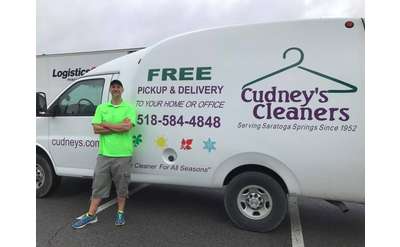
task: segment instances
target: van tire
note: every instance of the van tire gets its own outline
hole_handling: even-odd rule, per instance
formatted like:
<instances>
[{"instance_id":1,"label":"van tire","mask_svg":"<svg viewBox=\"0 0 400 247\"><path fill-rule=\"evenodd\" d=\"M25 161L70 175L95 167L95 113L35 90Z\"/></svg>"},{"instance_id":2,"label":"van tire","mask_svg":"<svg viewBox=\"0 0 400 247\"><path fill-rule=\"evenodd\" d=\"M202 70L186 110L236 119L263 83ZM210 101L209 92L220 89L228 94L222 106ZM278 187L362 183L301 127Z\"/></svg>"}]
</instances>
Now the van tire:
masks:
<instances>
[{"instance_id":1,"label":"van tire","mask_svg":"<svg viewBox=\"0 0 400 247\"><path fill-rule=\"evenodd\" d=\"M50 163L47 159L37 154L36 157L36 198L40 198L44 197L49 194L50 191L57 186L60 182L60 177L56 176Z\"/></svg>"},{"instance_id":2,"label":"van tire","mask_svg":"<svg viewBox=\"0 0 400 247\"><path fill-rule=\"evenodd\" d=\"M257 232L268 232L278 227L285 217L287 212L287 197L285 192L279 183L269 175L258 172L245 172L238 175L231 180L226 189L224 201L226 212L234 224L238 227L245 230Z\"/></svg>"}]
</instances>

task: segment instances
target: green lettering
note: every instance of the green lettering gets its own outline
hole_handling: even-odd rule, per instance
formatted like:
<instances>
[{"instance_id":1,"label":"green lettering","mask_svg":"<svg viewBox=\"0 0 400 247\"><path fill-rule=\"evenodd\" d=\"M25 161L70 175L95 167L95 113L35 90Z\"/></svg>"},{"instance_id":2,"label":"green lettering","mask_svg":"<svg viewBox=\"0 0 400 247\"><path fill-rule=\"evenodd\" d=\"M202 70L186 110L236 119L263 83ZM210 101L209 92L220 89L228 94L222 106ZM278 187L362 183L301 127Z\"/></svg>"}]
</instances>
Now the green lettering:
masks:
<instances>
[{"instance_id":1,"label":"green lettering","mask_svg":"<svg viewBox=\"0 0 400 247\"><path fill-rule=\"evenodd\" d=\"M177 71L176 69L172 68L166 68L162 70L162 79L163 81L167 80L168 76L171 80L177 80L175 76L175 75Z\"/></svg>"},{"instance_id":2,"label":"green lettering","mask_svg":"<svg viewBox=\"0 0 400 247\"><path fill-rule=\"evenodd\" d=\"M193 72L194 68L190 67L185 67L187 68L180 68L179 71L179 79L182 80L193 80Z\"/></svg>"},{"instance_id":3,"label":"green lettering","mask_svg":"<svg viewBox=\"0 0 400 247\"><path fill-rule=\"evenodd\" d=\"M197 67L196 78L196 80L211 80L211 71L212 67Z\"/></svg>"},{"instance_id":4,"label":"green lettering","mask_svg":"<svg viewBox=\"0 0 400 247\"><path fill-rule=\"evenodd\" d=\"M149 69L148 74L148 81L152 81L152 80L154 76L158 76L160 74L156 73L160 71L160 69Z\"/></svg>"}]
</instances>

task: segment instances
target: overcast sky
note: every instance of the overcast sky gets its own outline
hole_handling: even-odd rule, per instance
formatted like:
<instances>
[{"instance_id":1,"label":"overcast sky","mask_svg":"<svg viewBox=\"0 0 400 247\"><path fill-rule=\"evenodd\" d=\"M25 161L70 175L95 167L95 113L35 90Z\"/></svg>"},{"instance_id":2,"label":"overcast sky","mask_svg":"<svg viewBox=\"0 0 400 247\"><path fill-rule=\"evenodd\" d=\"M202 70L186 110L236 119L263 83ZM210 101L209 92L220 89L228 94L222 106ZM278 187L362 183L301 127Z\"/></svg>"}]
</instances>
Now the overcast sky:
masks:
<instances>
[{"instance_id":1,"label":"overcast sky","mask_svg":"<svg viewBox=\"0 0 400 247\"><path fill-rule=\"evenodd\" d=\"M69 52L101 50L140 47L149 46L167 37L184 32L213 27L236 24L245 24L286 20L328 17L364 17L364 0L87 0L83 1L77 0L37 0L37 26L36 49L37 54L47 54Z\"/></svg>"}]
</instances>

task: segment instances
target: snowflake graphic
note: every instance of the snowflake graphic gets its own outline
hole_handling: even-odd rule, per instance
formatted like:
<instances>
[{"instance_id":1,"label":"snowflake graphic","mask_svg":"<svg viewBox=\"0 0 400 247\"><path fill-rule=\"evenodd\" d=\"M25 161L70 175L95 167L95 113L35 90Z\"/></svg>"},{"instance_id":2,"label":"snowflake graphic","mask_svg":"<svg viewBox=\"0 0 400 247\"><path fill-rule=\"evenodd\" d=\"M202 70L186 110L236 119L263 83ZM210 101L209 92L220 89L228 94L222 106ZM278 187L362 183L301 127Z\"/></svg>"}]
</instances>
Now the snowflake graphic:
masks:
<instances>
[{"instance_id":1,"label":"snowflake graphic","mask_svg":"<svg viewBox=\"0 0 400 247\"><path fill-rule=\"evenodd\" d=\"M133 141L134 147L136 147L140 145L143 141L142 139L142 135L140 134L136 136L135 134L133 137Z\"/></svg>"},{"instance_id":2,"label":"snowflake graphic","mask_svg":"<svg viewBox=\"0 0 400 247\"><path fill-rule=\"evenodd\" d=\"M209 154L210 152L211 154L212 150L216 150L215 143L216 145L216 141L212 141L211 138L207 138L209 139L207 141L203 141L204 147L202 148L208 150Z\"/></svg>"}]
</instances>

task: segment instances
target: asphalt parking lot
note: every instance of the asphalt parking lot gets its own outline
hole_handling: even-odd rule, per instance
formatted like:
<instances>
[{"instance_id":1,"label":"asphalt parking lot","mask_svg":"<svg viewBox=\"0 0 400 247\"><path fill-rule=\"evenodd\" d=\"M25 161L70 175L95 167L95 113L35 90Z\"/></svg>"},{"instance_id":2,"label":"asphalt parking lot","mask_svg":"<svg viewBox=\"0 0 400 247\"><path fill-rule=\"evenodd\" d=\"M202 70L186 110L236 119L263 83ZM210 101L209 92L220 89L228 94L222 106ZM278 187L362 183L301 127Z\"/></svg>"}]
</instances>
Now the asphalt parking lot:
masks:
<instances>
[{"instance_id":1,"label":"asphalt parking lot","mask_svg":"<svg viewBox=\"0 0 400 247\"><path fill-rule=\"evenodd\" d=\"M36 239L38 247L57 246L75 247L82 246L136 246L140 247L171 246L243 246L262 247L273 246L314 247L347 246L356 247L365 245L365 209L364 205L348 203L349 212L343 213L336 207L322 200L297 197L300 227L293 227L294 222L293 215L289 212L281 225L273 231L268 233L257 233L245 231L238 229L232 224L224 210L223 197L223 191L212 189L159 185L150 185L145 187L137 184L132 184L131 191L136 192L127 200L126 213L127 224L122 227L115 227L114 222L116 207L113 203L114 193L108 201L104 201L102 209L98 214L99 222L79 230L73 230L70 226L74 218L79 216L87 210L89 203L91 180L74 178L63 178L59 187L48 197L36 200ZM292 241L300 235L303 241Z\"/></svg>"}]
</instances>

